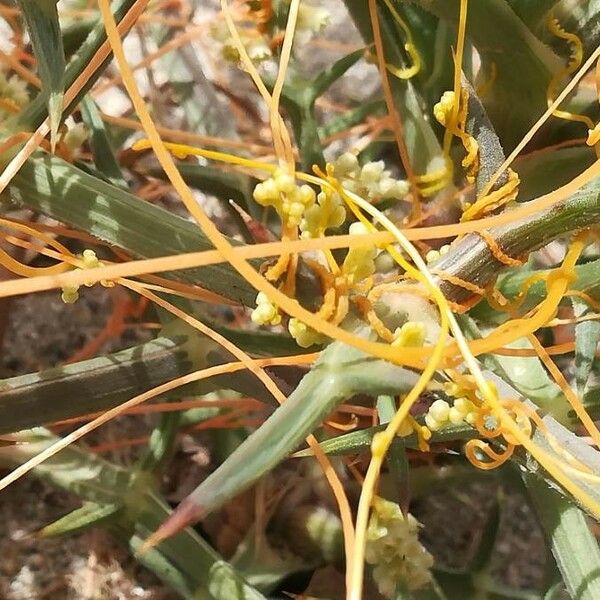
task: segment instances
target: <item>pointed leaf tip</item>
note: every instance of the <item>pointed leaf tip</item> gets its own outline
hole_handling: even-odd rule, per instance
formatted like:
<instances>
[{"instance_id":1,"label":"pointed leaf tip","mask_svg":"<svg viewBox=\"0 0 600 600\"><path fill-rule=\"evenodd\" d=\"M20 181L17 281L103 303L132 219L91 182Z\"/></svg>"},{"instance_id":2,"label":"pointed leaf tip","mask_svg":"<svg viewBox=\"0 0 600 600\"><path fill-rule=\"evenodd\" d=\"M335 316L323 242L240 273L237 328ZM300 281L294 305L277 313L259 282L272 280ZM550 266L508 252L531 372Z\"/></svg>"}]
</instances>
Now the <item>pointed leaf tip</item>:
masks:
<instances>
[{"instance_id":1,"label":"pointed leaf tip","mask_svg":"<svg viewBox=\"0 0 600 600\"><path fill-rule=\"evenodd\" d=\"M141 545L138 554L143 554L156 546L162 542L178 533L187 527L192 525L198 521L203 516L204 512L201 507L194 503L192 499L188 497L180 503L176 509L160 527Z\"/></svg>"}]
</instances>

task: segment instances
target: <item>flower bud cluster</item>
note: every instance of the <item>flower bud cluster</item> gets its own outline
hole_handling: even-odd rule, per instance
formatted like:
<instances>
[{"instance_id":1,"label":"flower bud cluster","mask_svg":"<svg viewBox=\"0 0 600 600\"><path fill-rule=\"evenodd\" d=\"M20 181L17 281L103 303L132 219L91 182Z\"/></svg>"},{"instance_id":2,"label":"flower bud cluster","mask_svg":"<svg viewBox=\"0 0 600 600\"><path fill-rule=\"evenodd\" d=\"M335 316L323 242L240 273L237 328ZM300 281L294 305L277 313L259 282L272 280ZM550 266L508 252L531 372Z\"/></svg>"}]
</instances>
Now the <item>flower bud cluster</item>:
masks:
<instances>
[{"instance_id":1,"label":"flower bud cluster","mask_svg":"<svg viewBox=\"0 0 600 600\"><path fill-rule=\"evenodd\" d=\"M356 156L349 152L345 152L334 162L334 173L345 188L367 200L371 201L385 199L403 199L409 191L408 181L395 179L391 176L390 171L385 169L385 163L381 161L368 162L361 167Z\"/></svg>"},{"instance_id":2,"label":"flower bud cluster","mask_svg":"<svg viewBox=\"0 0 600 600\"><path fill-rule=\"evenodd\" d=\"M303 348L307 348L315 344L321 344L325 342L327 338L300 320L293 317L289 319L288 325L288 329L291 335L299 346Z\"/></svg>"},{"instance_id":3,"label":"flower bud cluster","mask_svg":"<svg viewBox=\"0 0 600 600\"><path fill-rule=\"evenodd\" d=\"M308 185L297 185L294 177L279 168L271 178L267 179L255 187L253 196L257 203L263 206L273 206L285 225L292 227L297 226L301 223L305 211L315 204L316 196L314 190Z\"/></svg>"},{"instance_id":4,"label":"flower bud cluster","mask_svg":"<svg viewBox=\"0 0 600 600\"><path fill-rule=\"evenodd\" d=\"M408 321L394 331L394 341L392 342L392 346L399 347L422 347L425 342L427 331L425 323L418 321Z\"/></svg>"},{"instance_id":5,"label":"flower bud cluster","mask_svg":"<svg viewBox=\"0 0 600 600\"><path fill-rule=\"evenodd\" d=\"M266 38L253 30L240 28L238 30L241 40L251 61L256 64L266 61L272 57L272 53ZM226 23L221 21L211 27L211 34L214 39L222 44L221 53L224 59L229 62L237 64L240 60L240 55L238 49Z\"/></svg>"},{"instance_id":6,"label":"flower bud cluster","mask_svg":"<svg viewBox=\"0 0 600 600\"><path fill-rule=\"evenodd\" d=\"M90 249L86 249L79 257L82 262L82 267L78 270L84 270L98 268L105 265L99 260L94 251ZM75 303L79 297L79 285L75 286L67 286L62 288L61 298L64 303L69 304ZM113 281L101 280L100 283L103 287L114 287L115 283ZM87 287L92 287L94 282L86 282L83 284Z\"/></svg>"},{"instance_id":7,"label":"flower bud cluster","mask_svg":"<svg viewBox=\"0 0 600 600\"><path fill-rule=\"evenodd\" d=\"M343 224L346 218L346 210L340 197L337 193L325 187L317 196L317 202L310 207L304 212L304 216L300 224L301 237L305 239L316 238L321 237L327 229L339 227Z\"/></svg>"},{"instance_id":8,"label":"flower bud cluster","mask_svg":"<svg viewBox=\"0 0 600 600\"><path fill-rule=\"evenodd\" d=\"M251 314L251 320L258 325L280 325L282 318L277 306L272 303L264 292L259 292L256 299L256 307Z\"/></svg>"},{"instance_id":9,"label":"flower bud cluster","mask_svg":"<svg viewBox=\"0 0 600 600\"><path fill-rule=\"evenodd\" d=\"M434 105L433 112L434 116L439 123L444 126L447 126L450 121L451 116L454 109L455 99L455 95L454 91L445 91L442 95L439 102Z\"/></svg>"},{"instance_id":10,"label":"flower bud cluster","mask_svg":"<svg viewBox=\"0 0 600 600\"><path fill-rule=\"evenodd\" d=\"M478 414L478 407L471 401L465 397L455 398L452 406L446 401L440 399L433 402L426 414L424 418L426 426L433 432L438 431L451 425L459 425L465 423L473 426L477 420Z\"/></svg>"},{"instance_id":11,"label":"flower bud cluster","mask_svg":"<svg viewBox=\"0 0 600 600\"><path fill-rule=\"evenodd\" d=\"M397 504L377 497L373 503L373 509L367 532L367 542L365 552L365 560L374 566L373 577L380 593L387 598L393 598L397 587L401 581L410 590L415 590L424 586L431 581L431 568L433 564L433 557L419 541L418 536L419 522L410 514L404 515Z\"/></svg>"},{"instance_id":12,"label":"flower bud cluster","mask_svg":"<svg viewBox=\"0 0 600 600\"><path fill-rule=\"evenodd\" d=\"M371 276L375 271L375 258L377 257L378 251L375 246L359 246L350 248L342 266L342 271L351 285ZM362 222L355 222L350 225L349 232L352 235L364 235L370 232Z\"/></svg>"}]
</instances>

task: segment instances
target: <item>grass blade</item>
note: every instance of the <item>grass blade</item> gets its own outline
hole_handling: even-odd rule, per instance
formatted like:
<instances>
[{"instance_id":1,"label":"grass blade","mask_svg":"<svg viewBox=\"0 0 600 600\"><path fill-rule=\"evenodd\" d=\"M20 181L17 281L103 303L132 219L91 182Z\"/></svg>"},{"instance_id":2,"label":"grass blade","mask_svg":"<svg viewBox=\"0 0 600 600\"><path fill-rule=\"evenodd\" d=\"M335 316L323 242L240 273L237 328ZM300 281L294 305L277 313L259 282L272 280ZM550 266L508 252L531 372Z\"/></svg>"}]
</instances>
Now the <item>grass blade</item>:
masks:
<instances>
[{"instance_id":1,"label":"grass blade","mask_svg":"<svg viewBox=\"0 0 600 600\"><path fill-rule=\"evenodd\" d=\"M0 381L0 433L16 431L56 421L96 412L114 407L139 392L154 387L191 371L194 367L186 349L186 337L174 338L158 338L151 342L110 355L35 373L23 375Z\"/></svg>"},{"instance_id":2,"label":"grass blade","mask_svg":"<svg viewBox=\"0 0 600 600\"><path fill-rule=\"evenodd\" d=\"M163 543L159 548L154 548L140 554L139 550L143 539L171 514L171 510L163 499L153 491L148 481L131 474L127 470L74 446L70 446L33 470L36 476L55 486L76 494L85 502L105 505L107 513L116 505L127 509L115 513L102 523L124 544L129 547L137 560L148 568L183 597L190 600L265 600L264 596L246 582L236 569L223 560L205 540L189 528ZM0 464L7 466L16 466L42 451L57 440L55 436L43 428L32 431L22 432L13 437L20 444L0 450Z\"/></svg>"},{"instance_id":3,"label":"grass blade","mask_svg":"<svg viewBox=\"0 0 600 600\"><path fill-rule=\"evenodd\" d=\"M322 450L328 455L335 456L358 454L369 450L375 433L382 431L385 427L380 425L343 434L327 440L320 442ZM438 432L433 432L429 444L442 443L462 440L466 441L478 435L475 429L467 425L446 427ZM402 439L407 448L418 449L418 440L415 433ZM313 455L312 450L305 449L295 453L294 457L305 457Z\"/></svg>"},{"instance_id":4,"label":"grass blade","mask_svg":"<svg viewBox=\"0 0 600 600\"><path fill-rule=\"evenodd\" d=\"M544 481L533 475L524 475L524 481L540 522L551 545L552 551L571 598L578 600L597 600L600 596L600 551L597 540L590 529L587 519L583 512L567 499L561 496Z\"/></svg>"},{"instance_id":5,"label":"grass blade","mask_svg":"<svg viewBox=\"0 0 600 600\"><path fill-rule=\"evenodd\" d=\"M575 375L577 390L580 396L584 394L596 355L597 347L600 340L600 322L596 320L588 320L577 323L575 327ZM575 317L578 318L583 316L590 312L590 308L587 303L576 297L572 297L571 300L573 305Z\"/></svg>"},{"instance_id":6,"label":"grass blade","mask_svg":"<svg viewBox=\"0 0 600 600\"><path fill-rule=\"evenodd\" d=\"M37 63L38 73L42 82L42 93L46 99L50 121L51 145L53 149L57 141L58 130L62 115L66 63L57 9L57 0L17 0L25 20Z\"/></svg>"},{"instance_id":7,"label":"grass blade","mask_svg":"<svg viewBox=\"0 0 600 600\"><path fill-rule=\"evenodd\" d=\"M127 190L128 186L116 159L109 135L96 104L90 95L86 95L81 102L81 113L85 124L91 131L90 143L94 158L94 162L98 170L114 185L122 189Z\"/></svg>"},{"instance_id":8,"label":"grass blade","mask_svg":"<svg viewBox=\"0 0 600 600\"><path fill-rule=\"evenodd\" d=\"M269 419L233 452L228 459L185 499L163 531L175 531L217 508L229 499L245 489L287 457L322 421L337 405L350 395L361 392L373 394L394 394L406 392L415 384L418 376L415 372L366 356L361 352L337 341L324 350L319 359L282 406L278 408Z\"/></svg>"},{"instance_id":9,"label":"grass blade","mask_svg":"<svg viewBox=\"0 0 600 600\"><path fill-rule=\"evenodd\" d=\"M106 34L103 22L98 19L95 25L73 58L67 66L64 76L64 88L68 89L91 60L106 39ZM47 115L47 103L44 94L39 94L16 118L16 128L22 128L28 130L34 130L43 122ZM63 108L63 115L68 116L75 108L81 99L100 77L110 62L113 56L109 56L103 64L86 83L80 92L72 102ZM137 0L115 0L113 11L116 20L120 22ZM37 0L28 0L35 7Z\"/></svg>"},{"instance_id":10,"label":"grass blade","mask_svg":"<svg viewBox=\"0 0 600 600\"><path fill-rule=\"evenodd\" d=\"M196 225L161 208L145 202L131 194L90 175L57 157L41 154L28 160L11 182L10 195L23 205L87 232L101 240L120 247L140 258L148 258L214 248ZM249 306L254 305L256 292L230 265L220 264L184 272L177 276L199 284L237 302Z\"/></svg>"}]
</instances>

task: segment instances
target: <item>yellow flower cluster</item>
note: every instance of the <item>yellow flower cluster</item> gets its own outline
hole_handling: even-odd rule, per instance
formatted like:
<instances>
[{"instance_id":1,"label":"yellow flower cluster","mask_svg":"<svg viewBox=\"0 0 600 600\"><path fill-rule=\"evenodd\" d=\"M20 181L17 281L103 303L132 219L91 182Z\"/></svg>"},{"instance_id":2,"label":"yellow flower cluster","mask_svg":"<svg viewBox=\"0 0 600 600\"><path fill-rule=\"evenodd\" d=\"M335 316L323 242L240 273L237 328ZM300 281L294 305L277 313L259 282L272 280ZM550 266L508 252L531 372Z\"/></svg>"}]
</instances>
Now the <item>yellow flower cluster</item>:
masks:
<instances>
[{"instance_id":1,"label":"yellow flower cluster","mask_svg":"<svg viewBox=\"0 0 600 600\"><path fill-rule=\"evenodd\" d=\"M80 257L82 264L81 270L92 269L104 266L102 262L98 258L93 250L89 249L85 249ZM69 286L62 288L61 298L64 303L69 304L75 303L79 297L79 286ZM111 281L101 280L100 282L103 287L114 287L115 283ZM87 287L92 287L93 283L92 282L83 284Z\"/></svg>"},{"instance_id":2,"label":"yellow flower cluster","mask_svg":"<svg viewBox=\"0 0 600 600\"><path fill-rule=\"evenodd\" d=\"M340 181L344 188L370 201L385 199L402 199L409 193L409 184L404 180L399 180L391 177L390 171L385 169L385 163L381 161L368 162L361 167L356 156L349 152L345 152L334 163L334 174Z\"/></svg>"},{"instance_id":3,"label":"yellow flower cluster","mask_svg":"<svg viewBox=\"0 0 600 600\"><path fill-rule=\"evenodd\" d=\"M346 218L346 210L338 193L326 188L317 195L317 202L307 209L300 224L301 237L305 239L316 238L321 237L327 229L339 227L343 224Z\"/></svg>"},{"instance_id":4,"label":"yellow flower cluster","mask_svg":"<svg viewBox=\"0 0 600 600\"><path fill-rule=\"evenodd\" d=\"M290 318L288 325L288 329L291 335L299 346L303 348L307 348L315 344L321 344L325 342L327 338L307 325L303 322L296 318Z\"/></svg>"},{"instance_id":5,"label":"yellow flower cluster","mask_svg":"<svg viewBox=\"0 0 600 600\"><path fill-rule=\"evenodd\" d=\"M351 248L348 252L342 266L342 271L350 284L354 284L371 276L375 271L375 258L377 257L378 251L376 247L362 246ZM364 235L370 232L365 225L359 222L350 224L349 231L350 235Z\"/></svg>"},{"instance_id":6,"label":"yellow flower cluster","mask_svg":"<svg viewBox=\"0 0 600 600\"><path fill-rule=\"evenodd\" d=\"M478 407L471 401L465 397L455 398L452 407L447 401L441 400L437 400L431 405L424 418L426 425L430 431L438 431L451 425L459 425L463 423L474 425L478 416Z\"/></svg>"},{"instance_id":7,"label":"yellow flower cluster","mask_svg":"<svg viewBox=\"0 0 600 600\"><path fill-rule=\"evenodd\" d=\"M279 168L272 177L258 184L254 189L253 196L257 203L263 206L273 206L285 225L292 227L299 226L306 210L315 204L316 196L314 190L307 184L298 186L294 177Z\"/></svg>"},{"instance_id":8,"label":"yellow flower cluster","mask_svg":"<svg viewBox=\"0 0 600 600\"><path fill-rule=\"evenodd\" d=\"M419 541L418 536L419 522L409 513L404 516L398 504L376 497L373 502L373 509L367 532L367 543L365 551L365 560L374 566L373 577L379 591L384 597L393 598L398 585L401 581L410 590L415 590L424 586L431 581L431 568L433 564L433 557Z\"/></svg>"},{"instance_id":9,"label":"yellow flower cluster","mask_svg":"<svg viewBox=\"0 0 600 600\"><path fill-rule=\"evenodd\" d=\"M251 314L251 319L255 324L262 325L280 325L282 318L277 306L272 303L264 292L259 292L256 299L256 307Z\"/></svg>"},{"instance_id":10,"label":"yellow flower cluster","mask_svg":"<svg viewBox=\"0 0 600 600\"><path fill-rule=\"evenodd\" d=\"M238 33L249 57L253 63L258 64L272 58L272 53L266 38L255 31L247 28L238 28ZM233 38L226 23L221 20L211 27L211 34L214 39L222 44L221 52L224 59L230 62L237 64L240 60L240 55Z\"/></svg>"}]
</instances>

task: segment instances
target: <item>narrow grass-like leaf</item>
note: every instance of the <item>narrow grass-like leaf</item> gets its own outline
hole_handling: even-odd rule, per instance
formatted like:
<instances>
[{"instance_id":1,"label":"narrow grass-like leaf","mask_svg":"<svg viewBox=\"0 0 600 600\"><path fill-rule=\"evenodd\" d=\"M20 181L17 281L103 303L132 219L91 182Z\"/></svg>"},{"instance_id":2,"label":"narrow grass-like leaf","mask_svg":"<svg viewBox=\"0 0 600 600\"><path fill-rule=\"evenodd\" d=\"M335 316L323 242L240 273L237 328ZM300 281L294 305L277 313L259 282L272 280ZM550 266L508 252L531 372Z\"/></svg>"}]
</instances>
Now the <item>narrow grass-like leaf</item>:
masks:
<instances>
[{"instance_id":1,"label":"narrow grass-like leaf","mask_svg":"<svg viewBox=\"0 0 600 600\"><path fill-rule=\"evenodd\" d=\"M30 374L18 376L0 381L0 433L16 431L55 421L101 411L115 406L138 393L190 372L194 367L186 348L187 338L158 338L151 342L107 356Z\"/></svg>"},{"instance_id":2,"label":"narrow grass-like leaf","mask_svg":"<svg viewBox=\"0 0 600 600\"><path fill-rule=\"evenodd\" d=\"M596 386L589 389L585 394L583 398L583 402L586 410L594 420L600 419L600 387Z\"/></svg>"},{"instance_id":3,"label":"narrow grass-like leaf","mask_svg":"<svg viewBox=\"0 0 600 600\"><path fill-rule=\"evenodd\" d=\"M95 25L75 55L67 66L64 76L64 88L68 89L91 60L106 39L104 23L98 18ZM35 129L43 122L47 115L47 100L41 92L16 118L15 128ZM93 74L73 101L63 109L63 116L69 115L78 104L80 100L94 84L102 74L112 59L110 55L99 69ZM116 0L113 4L113 13L116 20L120 21L134 4L137 0ZM32 5L36 5L36 0L28 0Z\"/></svg>"},{"instance_id":4,"label":"narrow grass-like leaf","mask_svg":"<svg viewBox=\"0 0 600 600\"><path fill-rule=\"evenodd\" d=\"M380 425L343 434L320 442L321 448L326 454L334 456L358 454L369 450L375 433L383 430L386 426ZM437 432L433 432L429 443L433 444L457 441L466 441L478 435L475 429L467 425L447 427ZM418 440L415 433L402 439L407 448L418 449ZM304 449L295 453L294 457L307 457L313 455L312 450Z\"/></svg>"},{"instance_id":5,"label":"narrow grass-like leaf","mask_svg":"<svg viewBox=\"0 0 600 600\"><path fill-rule=\"evenodd\" d=\"M499 502L495 502L488 513L486 522L482 531L477 549L473 554L473 559L469 565L469 569L473 575L474 587L477 587L478 579L480 580L488 577L491 569L491 564L493 552L496 544L500 523L500 506Z\"/></svg>"},{"instance_id":6,"label":"narrow grass-like leaf","mask_svg":"<svg viewBox=\"0 0 600 600\"><path fill-rule=\"evenodd\" d=\"M188 330L184 334L159 337L153 341L113 354L38 372L0 380L0 433L12 432L44 424L97 412L112 408L140 393L195 370L229 361L232 357L222 351L212 340ZM254 375L245 370L233 374L210 377L191 385L195 393L206 393L220 389L234 390L240 393L273 405L275 400ZM286 371L275 370L273 376L283 390L289 387L285 380ZM298 377L293 367L286 367L292 375L293 379ZM177 397L180 392L173 392Z\"/></svg>"},{"instance_id":7,"label":"narrow grass-like leaf","mask_svg":"<svg viewBox=\"0 0 600 600\"><path fill-rule=\"evenodd\" d=\"M101 117L95 102L90 95L86 95L81 102L81 112L84 122L91 132L90 145L93 152L94 162L98 170L114 185L122 189L127 190L128 186L116 159L111 142L110 135Z\"/></svg>"},{"instance_id":8,"label":"narrow grass-like leaf","mask_svg":"<svg viewBox=\"0 0 600 600\"><path fill-rule=\"evenodd\" d=\"M37 63L38 73L42 82L42 92L46 98L50 120L51 144L53 148L56 143L58 131L62 114L65 77L65 57L57 9L57 0L17 0L18 5L25 19Z\"/></svg>"},{"instance_id":9,"label":"narrow grass-like leaf","mask_svg":"<svg viewBox=\"0 0 600 600\"><path fill-rule=\"evenodd\" d=\"M133 195L88 174L55 156L38 154L35 158L29 159L10 183L10 195L21 204L85 231L108 243L121 247L139 258L148 258L186 252L214 249L198 226L159 207L143 201ZM237 302L251 307L254 303L257 292L229 265L220 264L182 272L178 275L201 285Z\"/></svg>"},{"instance_id":10,"label":"narrow grass-like leaf","mask_svg":"<svg viewBox=\"0 0 600 600\"><path fill-rule=\"evenodd\" d=\"M272 593L286 578L296 573L308 571L317 567L319 563L319 557L315 555L311 561L290 552L281 552L281 548L273 549L266 539L261 540L261 544L257 548L256 539L256 530L252 527L238 547L235 554L231 559L231 563L239 572L243 574L247 581L262 592L266 594Z\"/></svg>"},{"instance_id":11,"label":"narrow grass-like leaf","mask_svg":"<svg viewBox=\"0 0 600 600\"><path fill-rule=\"evenodd\" d=\"M467 36L473 42L485 65L495 64L497 76L491 91L485 98L486 109L506 151L512 149L535 120L547 107L545 94L552 75L561 65L558 57L535 37L504 0L479 0L468 4ZM459 0L411 0L455 27L458 21ZM507 106L511 107L510 111L505 110Z\"/></svg>"},{"instance_id":12,"label":"narrow grass-like leaf","mask_svg":"<svg viewBox=\"0 0 600 600\"><path fill-rule=\"evenodd\" d=\"M436 158L441 161L441 149L436 135L427 116L423 113L423 101L419 90L411 80L401 80L390 75L390 83L394 96L396 108L401 115L404 123L405 141L413 168L419 174L425 174L431 166L431 162ZM406 56L404 50L405 39L401 38L393 20L385 18L380 20L380 26L386 62L398 67L406 66ZM363 0L345 0L345 4L364 41L369 45L373 44L373 32L368 7L368 3ZM444 163L440 162L438 166ZM432 170L436 169L435 165Z\"/></svg>"},{"instance_id":13,"label":"narrow grass-like leaf","mask_svg":"<svg viewBox=\"0 0 600 600\"><path fill-rule=\"evenodd\" d=\"M223 200L231 199L247 211L249 202L252 197L252 191L258 182L254 177L236 173L227 172L213 167L196 164L180 163L178 168L184 180L192 187L215 196ZM164 170L157 168L150 168L146 173L151 176L167 180Z\"/></svg>"},{"instance_id":14,"label":"narrow grass-like leaf","mask_svg":"<svg viewBox=\"0 0 600 600\"><path fill-rule=\"evenodd\" d=\"M600 340L600 322L595 320L585 320L576 324L575 329L575 378L578 392L581 397L584 394L596 355L598 344ZM587 303L576 297L572 297L571 300L573 305L575 317L578 318L584 316L591 311Z\"/></svg>"},{"instance_id":15,"label":"narrow grass-like leaf","mask_svg":"<svg viewBox=\"0 0 600 600\"><path fill-rule=\"evenodd\" d=\"M70 59L73 54L77 52L88 36L91 32L93 28L97 23L97 16L82 18L71 22L66 26L62 27L62 34L63 46L66 58Z\"/></svg>"},{"instance_id":16,"label":"narrow grass-like leaf","mask_svg":"<svg viewBox=\"0 0 600 600\"><path fill-rule=\"evenodd\" d=\"M559 423L550 415L544 415L542 419L544 426L536 429L533 433L532 440L540 449L559 463L564 462L564 452L567 452L582 465L582 469L587 469L592 473L600 472L600 453L592 447L583 439ZM553 487L557 485L546 473L538 463L526 454L523 458L515 454L515 460L526 470L539 477L543 478ZM573 469L573 480L580 489L596 502L600 502L600 492L595 482L583 476L577 476ZM486 378L496 384L500 397L512 398L518 397L518 393L502 379L489 371L485 371ZM523 403L531 409L536 410L536 405L526 399L521 399ZM567 499L572 497L561 488L557 488ZM582 504L581 508L585 508Z\"/></svg>"},{"instance_id":17,"label":"narrow grass-like leaf","mask_svg":"<svg viewBox=\"0 0 600 600\"><path fill-rule=\"evenodd\" d=\"M476 139L479 149L479 158L480 164L476 179L476 186L478 195L482 193L489 181L504 161L505 157L504 152L492 123L489 118L483 104L471 84L463 75L462 84L468 92L468 111L465 130ZM496 189L506 183L507 176L505 173L497 180L492 189Z\"/></svg>"},{"instance_id":18,"label":"narrow grass-like leaf","mask_svg":"<svg viewBox=\"0 0 600 600\"><path fill-rule=\"evenodd\" d=\"M119 511L123 509L122 505L116 504L100 504L93 502L86 502L79 508L74 510L52 523L44 527L40 532L43 537L52 537L69 534L75 534L91 527L104 525L110 519L114 519Z\"/></svg>"},{"instance_id":19,"label":"narrow grass-like leaf","mask_svg":"<svg viewBox=\"0 0 600 600\"><path fill-rule=\"evenodd\" d=\"M179 527L182 522L189 523L210 512L246 488L288 456L308 434L315 430L326 416L344 399L356 393L365 392L372 394L395 394L407 391L416 383L417 373L367 356L357 350L336 341L324 350L316 364L300 383L284 404L279 407L268 420L234 451L226 461L214 472L179 506L169 526Z\"/></svg>"},{"instance_id":20,"label":"narrow grass-like leaf","mask_svg":"<svg viewBox=\"0 0 600 600\"><path fill-rule=\"evenodd\" d=\"M516 357L497 355L493 355L493 359L490 355L483 360L484 364L505 378L514 388L544 411L551 413L560 423L567 423L570 406L564 397L560 388L549 376L540 359L534 356L530 357ZM522 349L532 349L531 344L524 338L508 345L509 348ZM495 365L499 365L500 371L496 370Z\"/></svg>"},{"instance_id":21,"label":"narrow grass-like leaf","mask_svg":"<svg viewBox=\"0 0 600 600\"><path fill-rule=\"evenodd\" d=\"M370 116L380 116L385 114L385 103L381 100L372 100L374 101L362 103L354 108L348 110L333 118L318 128L319 137L322 139L329 137L348 129L360 123Z\"/></svg>"},{"instance_id":22,"label":"narrow grass-like leaf","mask_svg":"<svg viewBox=\"0 0 600 600\"><path fill-rule=\"evenodd\" d=\"M515 160L514 167L520 178L518 202L525 202L550 192L567 183L589 166L597 159L593 148L585 146L577 146L530 153Z\"/></svg>"},{"instance_id":23,"label":"narrow grass-like leaf","mask_svg":"<svg viewBox=\"0 0 600 600\"><path fill-rule=\"evenodd\" d=\"M394 497L402 507L407 507L409 500L409 477L410 467L406 451L406 442L404 438L397 437L393 442L390 447L387 459L390 476L394 486ZM387 424L392 420L396 412L397 408L394 396L382 395L377 398L377 408L380 424Z\"/></svg>"},{"instance_id":24,"label":"narrow grass-like leaf","mask_svg":"<svg viewBox=\"0 0 600 600\"><path fill-rule=\"evenodd\" d=\"M543 481L532 475L524 475L524 481L540 522L551 545L552 551L571 598L579 600L597 600L600 596L600 550L596 539L591 530L587 519L583 512L567 499L561 496Z\"/></svg>"},{"instance_id":25,"label":"narrow grass-like leaf","mask_svg":"<svg viewBox=\"0 0 600 600\"><path fill-rule=\"evenodd\" d=\"M590 262L574 267L576 278L570 285L570 289L586 292L596 298L599 292L600 272L600 258ZM547 270L537 270L533 271L529 268L521 268L510 272L500 278L498 282L498 286L501 292L508 298L514 298L520 291L526 279L532 275L542 275L551 271ZM526 309L530 306L538 303L546 297L546 287L543 281L535 283L528 289L523 306Z\"/></svg>"},{"instance_id":26,"label":"narrow grass-like leaf","mask_svg":"<svg viewBox=\"0 0 600 600\"><path fill-rule=\"evenodd\" d=\"M123 544L130 548L136 559L152 571L163 581L183 597L190 600L265 600L264 596L246 582L237 570L223 560L206 541L191 529L187 529L155 548L139 553L142 542L172 512L166 502L153 491L148 481L76 446L72 445L34 469L33 474L53 485L75 494L84 501L109 506L119 505L125 507L103 523ZM39 453L59 439L43 428L17 434L14 440L22 443L5 449L0 449L0 463L4 466L16 466Z\"/></svg>"},{"instance_id":27,"label":"narrow grass-like leaf","mask_svg":"<svg viewBox=\"0 0 600 600\"><path fill-rule=\"evenodd\" d=\"M158 474L167 461L171 458L172 452L176 441L180 426L182 413L176 412L161 414L158 423L151 432L148 444L142 456L138 462L138 469L143 472Z\"/></svg>"},{"instance_id":28,"label":"narrow grass-like leaf","mask_svg":"<svg viewBox=\"0 0 600 600\"><path fill-rule=\"evenodd\" d=\"M361 48L339 59L315 77L308 89L312 98L312 103L319 97L334 83L339 79L364 56L366 50Z\"/></svg>"}]
</instances>

